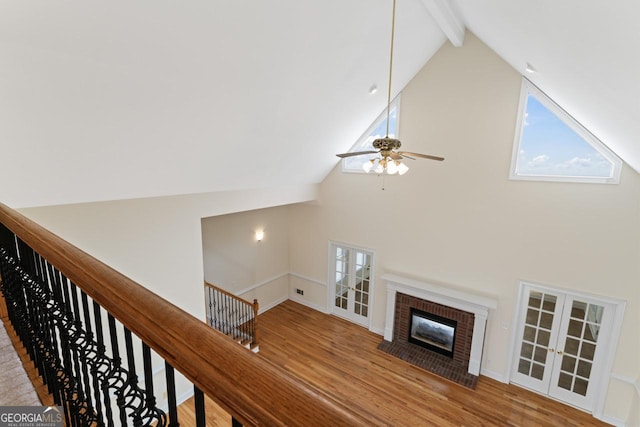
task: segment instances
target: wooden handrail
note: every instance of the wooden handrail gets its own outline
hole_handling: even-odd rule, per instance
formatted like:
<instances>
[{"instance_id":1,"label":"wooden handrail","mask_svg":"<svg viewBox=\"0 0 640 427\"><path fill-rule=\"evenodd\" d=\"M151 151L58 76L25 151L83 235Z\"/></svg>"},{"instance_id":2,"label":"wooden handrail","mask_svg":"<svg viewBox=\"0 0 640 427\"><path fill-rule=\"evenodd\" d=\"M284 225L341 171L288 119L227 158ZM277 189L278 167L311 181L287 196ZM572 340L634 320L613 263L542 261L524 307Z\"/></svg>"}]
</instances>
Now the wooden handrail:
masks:
<instances>
[{"instance_id":1,"label":"wooden handrail","mask_svg":"<svg viewBox=\"0 0 640 427\"><path fill-rule=\"evenodd\" d=\"M223 294L241 302L248 305L252 305L252 303L232 293L221 288L206 281L205 280L204 284L206 287L210 287Z\"/></svg>"},{"instance_id":2,"label":"wooden handrail","mask_svg":"<svg viewBox=\"0 0 640 427\"><path fill-rule=\"evenodd\" d=\"M208 396L245 425L288 426L304 425L353 426L372 425L369 421L311 385L306 384L259 356L236 345L201 321L30 220L19 213L0 203L0 221L115 317Z\"/></svg>"}]
</instances>

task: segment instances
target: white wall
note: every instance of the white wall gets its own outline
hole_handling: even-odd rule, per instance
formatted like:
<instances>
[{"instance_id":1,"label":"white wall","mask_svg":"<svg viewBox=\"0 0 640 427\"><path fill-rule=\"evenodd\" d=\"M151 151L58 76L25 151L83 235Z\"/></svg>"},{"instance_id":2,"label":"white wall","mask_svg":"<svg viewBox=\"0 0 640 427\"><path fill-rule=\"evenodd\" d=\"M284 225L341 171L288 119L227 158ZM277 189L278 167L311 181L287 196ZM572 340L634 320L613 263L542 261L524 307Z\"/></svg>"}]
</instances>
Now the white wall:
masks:
<instances>
[{"instance_id":1,"label":"white wall","mask_svg":"<svg viewBox=\"0 0 640 427\"><path fill-rule=\"evenodd\" d=\"M400 135L405 150L445 156L443 163L425 160L407 161L411 169L406 175L383 178L361 174L342 174L338 165L322 184L319 204L296 205L292 210L290 264L294 273L327 282L327 241L336 240L376 250L376 287L373 329L380 330L384 327L385 288L379 277L386 272L395 272L407 276L460 288L496 298L499 302L498 310L490 312L483 361L483 371L499 378L506 378L510 352L509 345L518 281L525 280L627 300L628 305L613 372L628 378L637 378L639 353L636 313L640 310L640 268L640 176L625 165L619 185L598 185L508 181L521 76L469 32L462 49L445 45L402 92ZM623 420L628 416L632 387L613 379L606 407L607 416ZM310 299L316 293L309 293L308 304L326 306L326 300Z\"/></svg>"},{"instance_id":2,"label":"white wall","mask_svg":"<svg viewBox=\"0 0 640 427\"><path fill-rule=\"evenodd\" d=\"M203 298L203 255L201 218L310 200L316 197L317 186L300 186L265 190L251 190L143 199L139 199L22 209L21 212L50 230L198 318L204 319Z\"/></svg>"},{"instance_id":3,"label":"white wall","mask_svg":"<svg viewBox=\"0 0 640 427\"><path fill-rule=\"evenodd\" d=\"M288 298L289 249L289 234L288 230L289 214L289 206L280 206L206 218L202 219L202 232L205 280L211 283L248 300L258 299L262 309L270 307ZM256 241L255 232L259 230L265 231L261 242Z\"/></svg>"},{"instance_id":4,"label":"white wall","mask_svg":"<svg viewBox=\"0 0 640 427\"><path fill-rule=\"evenodd\" d=\"M640 379L637 379L635 386L635 393L629 417L627 421L627 425L631 426L635 426L640 425Z\"/></svg>"}]
</instances>

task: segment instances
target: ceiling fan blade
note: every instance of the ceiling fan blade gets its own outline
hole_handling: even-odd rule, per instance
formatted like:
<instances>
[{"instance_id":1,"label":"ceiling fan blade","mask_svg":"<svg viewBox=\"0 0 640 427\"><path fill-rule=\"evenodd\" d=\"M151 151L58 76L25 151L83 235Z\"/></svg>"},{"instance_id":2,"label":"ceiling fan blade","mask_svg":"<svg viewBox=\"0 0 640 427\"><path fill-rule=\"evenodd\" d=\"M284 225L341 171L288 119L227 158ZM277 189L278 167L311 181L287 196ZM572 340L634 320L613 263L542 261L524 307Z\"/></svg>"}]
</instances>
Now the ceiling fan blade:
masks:
<instances>
[{"instance_id":1,"label":"ceiling fan blade","mask_svg":"<svg viewBox=\"0 0 640 427\"><path fill-rule=\"evenodd\" d=\"M406 152L403 152L400 154L402 158L407 158L412 160L416 160L416 158L408 155L407 154Z\"/></svg>"},{"instance_id":2,"label":"ceiling fan blade","mask_svg":"<svg viewBox=\"0 0 640 427\"><path fill-rule=\"evenodd\" d=\"M442 161L445 159L442 157L427 155L418 153L406 152L399 152L399 154L411 158L410 156L429 159L438 161Z\"/></svg>"},{"instance_id":3,"label":"ceiling fan blade","mask_svg":"<svg viewBox=\"0 0 640 427\"><path fill-rule=\"evenodd\" d=\"M390 158L397 161L401 160L404 157L398 153L394 152L390 152L389 155Z\"/></svg>"},{"instance_id":4,"label":"ceiling fan blade","mask_svg":"<svg viewBox=\"0 0 640 427\"><path fill-rule=\"evenodd\" d=\"M347 153L337 154L335 155L341 158L363 155L368 154L376 154L379 152L377 151L363 151L359 152L351 152Z\"/></svg>"}]
</instances>

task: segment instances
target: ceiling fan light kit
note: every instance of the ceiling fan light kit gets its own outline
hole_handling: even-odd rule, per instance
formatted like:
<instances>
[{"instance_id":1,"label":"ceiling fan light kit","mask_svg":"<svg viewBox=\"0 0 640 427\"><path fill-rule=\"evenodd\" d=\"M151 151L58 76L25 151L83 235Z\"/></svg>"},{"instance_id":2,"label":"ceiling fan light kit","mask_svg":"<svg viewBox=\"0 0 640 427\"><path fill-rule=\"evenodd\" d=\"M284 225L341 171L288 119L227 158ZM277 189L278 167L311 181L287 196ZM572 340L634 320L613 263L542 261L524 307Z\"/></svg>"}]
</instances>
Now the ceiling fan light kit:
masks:
<instances>
[{"instance_id":1,"label":"ceiling fan light kit","mask_svg":"<svg viewBox=\"0 0 640 427\"><path fill-rule=\"evenodd\" d=\"M378 151L365 151L337 154L338 157L342 158L370 154L376 154L380 157L372 157L369 162L365 162L362 169L367 173L373 171L378 174L385 173L391 175L395 174L402 175L407 172L409 168L402 162L403 157L413 160L417 157L440 161L444 160L443 157L400 151L401 142L397 139L389 137L389 120L391 105L391 89L393 62L393 54L395 26L396 0L393 0L391 32L388 90L388 95L386 113L386 136L382 138L376 138L373 142L373 147Z\"/></svg>"},{"instance_id":2,"label":"ceiling fan light kit","mask_svg":"<svg viewBox=\"0 0 640 427\"><path fill-rule=\"evenodd\" d=\"M363 165L364 171L368 173L372 170L378 174L381 174L385 172L390 175L398 174L399 175L404 175L410 168L400 161L387 158L373 158L368 162Z\"/></svg>"}]
</instances>

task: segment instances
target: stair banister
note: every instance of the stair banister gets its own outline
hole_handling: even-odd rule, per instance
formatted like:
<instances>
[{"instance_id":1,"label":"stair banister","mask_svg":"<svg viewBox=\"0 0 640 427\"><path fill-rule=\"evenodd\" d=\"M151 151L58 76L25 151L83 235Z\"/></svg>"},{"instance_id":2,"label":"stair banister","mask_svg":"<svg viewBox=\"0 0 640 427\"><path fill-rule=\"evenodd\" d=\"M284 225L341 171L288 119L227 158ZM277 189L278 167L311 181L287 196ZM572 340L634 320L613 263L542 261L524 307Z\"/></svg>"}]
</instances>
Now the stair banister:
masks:
<instances>
[{"instance_id":1,"label":"stair banister","mask_svg":"<svg viewBox=\"0 0 640 427\"><path fill-rule=\"evenodd\" d=\"M219 330L224 333L231 336L235 333L241 336L241 343L256 352L259 350L259 335L257 321L259 306L258 300L254 298L253 302L248 301L220 287L205 281L204 284L206 293L207 311L207 320L212 327Z\"/></svg>"},{"instance_id":2,"label":"stair banister","mask_svg":"<svg viewBox=\"0 0 640 427\"><path fill-rule=\"evenodd\" d=\"M319 390L293 377L282 369L236 344L223 335L215 332L208 325L47 230L19 213L0 203L0 222L58 269L89 296L129 329L203 392L244 425L290 426L303 425L336 426L360 426L371 425L364 417L349 410L346 405L333 399Z\"/></svg>"}]
</instances>

